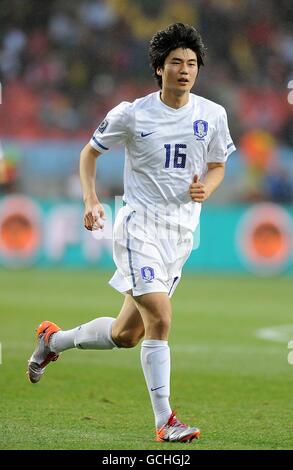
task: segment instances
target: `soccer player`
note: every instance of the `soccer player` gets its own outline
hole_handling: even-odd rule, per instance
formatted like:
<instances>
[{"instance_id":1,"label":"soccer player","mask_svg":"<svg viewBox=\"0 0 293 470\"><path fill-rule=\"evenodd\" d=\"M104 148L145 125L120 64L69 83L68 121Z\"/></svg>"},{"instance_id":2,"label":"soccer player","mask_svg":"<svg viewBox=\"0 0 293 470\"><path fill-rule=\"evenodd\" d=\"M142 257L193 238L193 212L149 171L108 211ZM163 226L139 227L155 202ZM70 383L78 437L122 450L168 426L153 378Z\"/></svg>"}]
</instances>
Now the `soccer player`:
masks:
<instances>
[{"instance_id":1,"label":"soccer player","mask_svg":"<svg viewBox=\"0 0 293 470\"><path fill-rule=\"evenodd\" d=\"M109 112L81 153L80 160L80 175L85 206L84 223L87 230L102 229L105 213L103 207L96 194L95 182L96 158L118 143L125 145L124 196L125 205L120 209L115 222L113 234L113 255L117 269L109 284L125 295L123 306L117 318L101 317L68 331L62 331L50 321L43 321L37 331L37 347L29 361L28 376L32 384L39 381L48 363L57 359L60 352L71 348L94 349L130 348L136 346L142 338L141 351L141 363L154 412L157 441L189 442L200 435L200 429L181 423L176 417L170 406L170 353L168 342L172 311L170 299L180 279L182 268L192 249L194 229L198 226L201 206L223 181L225 163L228 156L235 148L230 136L225 109L220 105L191 93L204 57L205 49L200 35L196 29L188 25L176 23L155 34L150 43L149 54L151 65L160 90L132 102L123 102Z\"/></svg>"}]
</instances>

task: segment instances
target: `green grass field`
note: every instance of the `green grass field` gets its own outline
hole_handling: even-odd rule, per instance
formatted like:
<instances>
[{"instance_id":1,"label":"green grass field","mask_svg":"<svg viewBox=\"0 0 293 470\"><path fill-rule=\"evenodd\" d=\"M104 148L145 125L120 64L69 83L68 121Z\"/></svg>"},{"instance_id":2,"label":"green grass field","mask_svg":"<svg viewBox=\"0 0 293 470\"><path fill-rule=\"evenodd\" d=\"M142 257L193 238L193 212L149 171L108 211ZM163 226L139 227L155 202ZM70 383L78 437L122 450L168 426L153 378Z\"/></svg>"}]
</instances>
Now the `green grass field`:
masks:
<instances>
[{"instance_id":1,"label":"green grass field","mask_svg":"<svg viewBox=\"0 0 293 470\"><path fill-rule=\"evenodd\" d=\"M25 377L26 364L34 345L34 331L42 319L50 319L66 329L100 316L116 316L123 298L107 285L108 276L93 272L28 271L12 273L0 270L0 340L2 347L2 364L0 368L0 449L143 449L147 450L240 449L293 449L293 365L288 364L288 341L293 338L293 280L289 278L262 279L250 277L198 277L185 275L173 298L174 315L170 343L172 354L172 388L171 403L181 420L196 425L202 429L202 439L189 445L179 444L160 444L154 442L153 416L140 364L140 349L103 351L83 351L73 350L64 352L60 360L49 365L41 382L36 385L30 384ZM255 333L257 329L292 324L285 328L278 342L258 338Z\"/></svg>"}]
</instances>

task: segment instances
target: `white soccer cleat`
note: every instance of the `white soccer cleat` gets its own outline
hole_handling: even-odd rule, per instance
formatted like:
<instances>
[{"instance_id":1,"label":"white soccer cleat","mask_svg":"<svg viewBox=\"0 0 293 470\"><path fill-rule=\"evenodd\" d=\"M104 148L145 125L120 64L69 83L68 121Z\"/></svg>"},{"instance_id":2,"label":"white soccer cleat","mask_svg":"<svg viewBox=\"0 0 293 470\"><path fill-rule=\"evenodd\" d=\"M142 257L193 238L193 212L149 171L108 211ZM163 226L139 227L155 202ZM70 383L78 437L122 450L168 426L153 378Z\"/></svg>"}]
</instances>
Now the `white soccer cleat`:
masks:
<instances>
[{"instance_id":1,"label":"white soccer cleat","mask_svg":"<svg viewBox=\"0 0 293 470\"><path fill-rule=\"evenodd\" d=\"M49 321L43 321L38 328L36 334L37 340L37 344L36 348L28 362L28 367L27 374L28 378L31 383L37 383L41 378L45 370L45 368L49 363L58 359L59 355L54 352L50 349L49 342L51 335L55 333L61 329L55 324Z\"/></svg>"},{"instance_id":2,"label":"white soccer cleat","mask_svg":"<svg viewBox=\"0 0 293 470\"><path fill-rule=\"evenodd\" d=\"M200 435L200 429L186 425L182 423L176 418L175 411L173 411L167 423L160 428L160 429L156 431L156 442L190 442L194 439L198 439Z\"/></svg>"}]
</instances>

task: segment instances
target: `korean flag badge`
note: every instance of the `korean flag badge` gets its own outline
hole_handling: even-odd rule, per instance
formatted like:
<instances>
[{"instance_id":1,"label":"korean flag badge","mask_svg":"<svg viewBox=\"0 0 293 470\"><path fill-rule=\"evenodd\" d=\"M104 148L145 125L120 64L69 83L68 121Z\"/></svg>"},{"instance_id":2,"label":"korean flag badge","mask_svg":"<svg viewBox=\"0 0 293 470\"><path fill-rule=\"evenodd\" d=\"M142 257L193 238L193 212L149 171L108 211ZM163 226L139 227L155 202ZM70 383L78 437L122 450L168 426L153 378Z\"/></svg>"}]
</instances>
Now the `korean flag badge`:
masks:
<instances>
[{"instance_id":1,"label":"korean flag badge","mask_svg":"<svg viewBox=\"0 0 293 470\"><path fill-rule=\"evenodd\" d=\"M202 140L206 137L208 130L208 122L203 120L198 120L193 123L193 125L194 133L197 138L197 140Z\"/></svg>"}]
</instances>

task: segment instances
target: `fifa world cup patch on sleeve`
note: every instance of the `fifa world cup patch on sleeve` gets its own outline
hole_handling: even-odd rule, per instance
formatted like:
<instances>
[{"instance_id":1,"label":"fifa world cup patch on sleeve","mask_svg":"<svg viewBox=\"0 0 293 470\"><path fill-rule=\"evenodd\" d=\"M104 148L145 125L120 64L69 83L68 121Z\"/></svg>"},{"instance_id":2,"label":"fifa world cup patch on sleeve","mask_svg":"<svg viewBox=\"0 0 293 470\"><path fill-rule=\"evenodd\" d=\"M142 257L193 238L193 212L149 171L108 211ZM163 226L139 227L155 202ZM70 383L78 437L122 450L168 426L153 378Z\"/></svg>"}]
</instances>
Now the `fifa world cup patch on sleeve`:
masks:
<instances>
[{"instance_id":1,"label":"fifa world cup patch on sleeve","mask_svg":"<svg viewBox=\"0 0 293 470\"><path fill-rule=\"evenodd\" d=\"M206 135L207 135L208 129L208 122L203 120L198 120L193 123L193 125L194 133L197 138L197 140L203 140Z\"/></svg>"},{"instance_id":2,"label":"fifa world cup patch on sleeve","mask_svg":"<svg viewBox=\"0 0 293 470\"><path fill-rule=\"evenodd\" d=\"M100 124L98 127L98 131L101 133L103 133L106 129L109 123L107 119L104 119Z\"/></svg>"},{"instance_id":3,"label":"fifa world cup patch on sleeve","mask_svg":"<svg viewBox=\"0 0 293 470\"><path fill-rule=\"evenodd\" d=\"M141 268L141 273L142 277L147 283L151 283L155 277L154 270L152 267L146 266Z\"/></svg>"}]
</instances>

